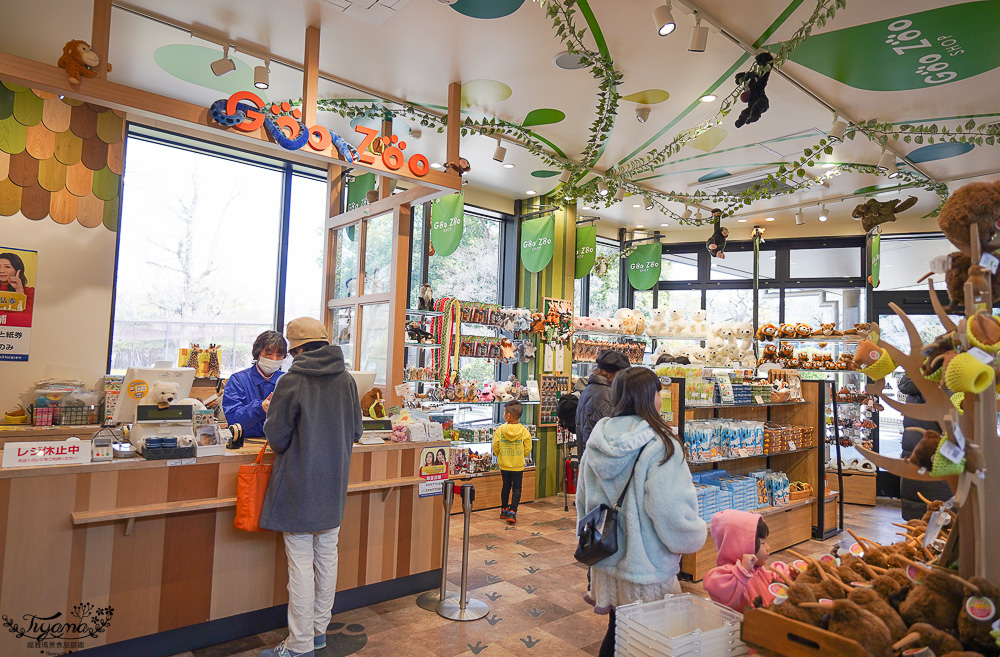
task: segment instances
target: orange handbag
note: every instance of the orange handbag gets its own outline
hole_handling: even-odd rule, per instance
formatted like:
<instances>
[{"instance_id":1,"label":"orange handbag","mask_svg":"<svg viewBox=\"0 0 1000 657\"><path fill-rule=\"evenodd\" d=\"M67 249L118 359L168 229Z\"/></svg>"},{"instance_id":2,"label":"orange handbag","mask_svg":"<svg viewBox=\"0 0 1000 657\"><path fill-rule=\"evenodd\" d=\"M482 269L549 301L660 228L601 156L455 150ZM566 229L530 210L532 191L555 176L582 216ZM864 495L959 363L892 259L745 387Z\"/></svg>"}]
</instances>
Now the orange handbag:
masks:
<instances>
[{"instance_id":1,"label":"orange handbag","mask_svg":"<svg viewBox=\"0 0 1000 657\"><path fill-rule=\"evenodd\" d=\"M262 459L267 446L265 442L253 464L241 465L238 472L236 510L234 525L237 529L254 532L265 531L271 531L259 527L260 517L270 478L272 466L263 464Z\"/></svg>"}]
</instances>

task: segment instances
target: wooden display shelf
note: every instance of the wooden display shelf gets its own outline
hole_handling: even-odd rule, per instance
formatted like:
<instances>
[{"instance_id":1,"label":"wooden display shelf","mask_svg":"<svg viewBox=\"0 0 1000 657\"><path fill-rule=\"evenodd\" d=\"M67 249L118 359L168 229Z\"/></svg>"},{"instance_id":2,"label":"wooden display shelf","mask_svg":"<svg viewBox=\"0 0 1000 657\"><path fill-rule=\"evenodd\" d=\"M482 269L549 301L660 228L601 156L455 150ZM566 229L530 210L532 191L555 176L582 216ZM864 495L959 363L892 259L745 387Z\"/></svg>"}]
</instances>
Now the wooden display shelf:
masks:
<instances>
[{"instance_id":1,"label":"wooden display shelf","mask_svg":"<svg viewBox=\"0 0 1000 657\"><path fill-rule=\"evenodd\" d=\"M817 501L817 497L810 497L784 506L759 508L755 511L764 517L770 531L768 540L773 553L809 540L812 536L812 526ZM716 567L717 550L710 533L704 546L695 553L681 556L681 572L690 576L695 581L700 581L710 569ZM831 499L836 500L835 496L827 498L828 510ZM835 514L828 514L828 519L836 520Z\"/></svg>"},{"instance_id":2,"label":"wooden display shelf","mask_svg":"<svg viewBox=\"0 0 1000 657\"><path fill-rule=\"evenodd\" d=\"M717 409L743 409L754 408L777 407L795 406L812 403L807 400L799 400L795 401L762 403L760 404L713 404L709 405L695 404L691 404L687 405L686 410Z\"/></svg>"},{"instance_id":3,"label":"wooden display shelf","mask_svg":"<svg viewBox=\"0 0 1000 657\"><path fill-rule=\"evenodd\" d=\"M870 657L870 653L855 641L811 625L794 620L765 609L753 609L745 612L741 633L742 640L748 645L759 650L765 655L772 655L776 657L826 657L832 655L839 657Z\"/></svg>"},{"instance_id":4,"label":"wooden display shelf","mask_svg":"<svg viewBox=\"0 0 1000 657\"><path fill-rule=\"evenodd\" d=\"M844 485L844 503L871 506L876 506L876 472L852 471L843 471ZM827 478L830 489L834 491L839 491L839 482L836 471L827 471Z\"/></svg>"},{"instance_id":5,"label":"wooden display shelf","mask_svg":"<svg viewBox=\"0 0 1000 657\"><path fill-rule=\"evenodd\" d=\"M477 511L486 509L497 508L501 507L501 492L502 482L499 470L473 475L451 475L450 480L458 485L471 482L475 487L476 493L473 509ZM536 500L536 468L532 466L525 469L523 477L521 503L530 502ZM451 514L453 515L462 513L461 501L456 493L456 500L452 507Z\"/></svg>"}]
</instances>

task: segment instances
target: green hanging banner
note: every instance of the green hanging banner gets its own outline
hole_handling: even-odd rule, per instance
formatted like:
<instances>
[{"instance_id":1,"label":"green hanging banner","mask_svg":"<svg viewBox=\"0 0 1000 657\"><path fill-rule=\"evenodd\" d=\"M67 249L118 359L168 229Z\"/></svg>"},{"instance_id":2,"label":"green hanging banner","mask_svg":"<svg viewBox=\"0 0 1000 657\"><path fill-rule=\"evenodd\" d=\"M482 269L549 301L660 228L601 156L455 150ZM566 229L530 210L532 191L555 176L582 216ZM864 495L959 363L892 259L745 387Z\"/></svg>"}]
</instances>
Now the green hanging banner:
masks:
<instances>
[{"instance_id":1,"label":"green hanging banner","mask_svg":"<svg viewBox=\"0 0 1000 657\"><path fill-rule=\"evenodd\" d=\"M520 250L522 264L526 270L532 273L538 272L545 268L552 259L553 253L555 226L554 216L549 216L523 221L521 225L521 246Z\"/></svg>"},{"instance_id":2,"label":"green hanging banner","mask_svg":"<svg viewBox=\"0 0 1000 657\"><path fill-rule=\"evenodd\" d=\"M870 236L868 245L870 268L871 274L869 281L873 289L878 287L880 281L879 277L880 271L880 231L876 231Z\"/></svg>"},{"instance_id":3,"label":"green hanging banner","mask_svg":"<svg viewBox=\"0 0 1000 657\"><path fill-rule=\"evenodd\" d=\"M376 176L372 173L367 173L355 176L347 185L347 211L353 210L368 204L366 197L367 192L375 190L376 184Z\"/></svg>"},{"instance_id":4,"label":"green hanging banner","mask_svg":"<svg viewBox=\"0 0 1000 657\"><path fill-rule=\"evenodd\" d=\"M455 194L436 199L432 204L431 215L431 240L436 256L447 256L453 253L460 244L463 232L464 220L464 193L460 192Z\"/></svg>"},{"instance_id":5,"label":"green hanging banner","mask_svg":"<svg viewBox=\"0 0 1000 657\"><path fill-rule=\"evenodd\" d=\"M660 277L662 249L658 241L653 243L635 246L633 251L628 257L628 279L633 288L640 290L647 290L656 285Z\"/></svg>"},{"instance_id":6,"label":"green hanging banner","mask_svg":"<svg viewBox=\"0 0 1000 657\"><path fill-rule=\"evenodd\" d=\"M596 255L596 226L592 225L588 226L578 226L576 232L576 244L575 277L577 279L583 278L589 275L592 270L595 263Z\"/></svg>"}]
</instances>

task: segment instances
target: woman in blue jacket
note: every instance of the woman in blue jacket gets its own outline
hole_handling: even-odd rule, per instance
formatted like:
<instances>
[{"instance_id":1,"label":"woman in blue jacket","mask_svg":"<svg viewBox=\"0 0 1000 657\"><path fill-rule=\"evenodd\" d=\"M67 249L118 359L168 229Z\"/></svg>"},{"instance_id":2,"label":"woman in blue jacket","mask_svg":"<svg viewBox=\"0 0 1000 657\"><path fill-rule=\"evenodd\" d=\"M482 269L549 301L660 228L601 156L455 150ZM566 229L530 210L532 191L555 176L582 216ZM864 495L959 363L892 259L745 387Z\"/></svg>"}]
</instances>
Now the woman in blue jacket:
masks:
<instances>
[{"instance_id":1,"label":"woman in blue jacket","mask_svg":"<svg viewBox=\"0 0 1000 657\"><path fill-rule=\"evenodd\" d=\"M615 407L610 417L597 421L581 459L576 498L578 520L602 503L612 507L628 481L635 463L635 475L628 487L618 518L618 551L592 566L592 596L596 613L609 615L609 628L599 652L599 657L611 657L615 651L615 607L633 602L660 600L668 594L681 592L677 577L681 555L695 552L704 545L707 533L706 524L698 515L697 496L680 441L673 430L660 416L661 399L659 378L651 369L632 367L619 372L614 381L612 391Z\"/></svg>"},{"instance_id":2,"label":"woman in blue jacket","mask_svg":"<svg viewBox=\"0 0 1000 657\"><path fill-rule=\"evenodd\" d=\"M248 368L235 373L229 378L224 391L222 406L228 425L241 424L244 436L257 437L265 436L263 426L272 393L279 378L284 373L279 369L287 354L287 344L284 337L279 333L269 330L258 335L252 347L252 355L255 363Z\"/></svg>"}]
</instances>

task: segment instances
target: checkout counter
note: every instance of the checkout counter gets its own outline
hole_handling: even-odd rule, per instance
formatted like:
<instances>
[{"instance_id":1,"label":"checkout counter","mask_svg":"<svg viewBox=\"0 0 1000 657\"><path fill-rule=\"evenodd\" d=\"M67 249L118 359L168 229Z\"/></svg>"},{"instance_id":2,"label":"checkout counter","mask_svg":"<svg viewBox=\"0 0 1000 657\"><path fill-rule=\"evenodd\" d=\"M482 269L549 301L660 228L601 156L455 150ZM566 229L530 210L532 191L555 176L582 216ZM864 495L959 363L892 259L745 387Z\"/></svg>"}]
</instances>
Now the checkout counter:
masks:
<instances>
[{"instance_id":1,"label":"checkout counter","mask_svg":"<svg viewBox=\"0 0 1000 657\"><path fill-rule=\"evenodd\" d=\"M242 449L186 461L124 459L79 465L0 468L0 612L23 629L59 613L58 622L76 622L75 605L92 605L85 620L100 630L71 647L62 647L64 639L48 636L42 646L13 630L0 633L0 656L23 657L94 650L94 655L169 655L285 626L287 568L281 535L274 532L247 533L233 527L238 468L253 461L264 439L247 438ZM439 496L420 497L419 456L422 449L450 445L443 441L354 446L343 528L340 535L338 589L334 613L435 588L440 582L444 510ZM44 430L27 427L20 431L0 431L0 442L90 437L98 428L55 427ZM273 461L274 453L266 453L265 462Z\"/></svg>"}]
</instances>

